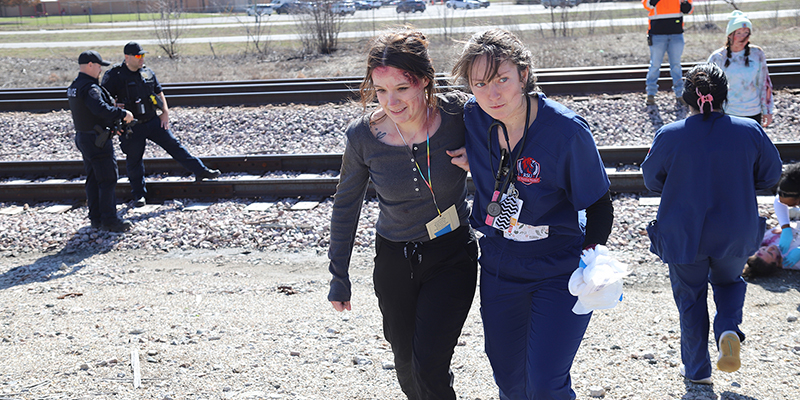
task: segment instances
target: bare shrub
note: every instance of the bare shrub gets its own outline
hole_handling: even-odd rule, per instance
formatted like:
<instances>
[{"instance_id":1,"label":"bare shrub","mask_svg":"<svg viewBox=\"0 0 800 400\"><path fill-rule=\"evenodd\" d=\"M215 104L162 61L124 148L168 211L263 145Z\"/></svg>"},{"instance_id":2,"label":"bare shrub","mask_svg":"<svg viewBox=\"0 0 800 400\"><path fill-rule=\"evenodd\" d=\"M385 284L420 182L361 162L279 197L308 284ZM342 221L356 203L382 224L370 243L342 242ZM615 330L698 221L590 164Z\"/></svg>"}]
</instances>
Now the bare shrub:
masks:
<instances>
[{"instance_id":1,"label":"bare shrub","mask_svg":"<svg viewBox=\"0 0 800 400\"><path fill-rule=\"evenodd\" d=\"M716 11L716 7L717 3L710 1L706 1L701 3L700 10L703 15L703 22L699 29L704 30L715 31L720 30L714 21L714 15ZM735 10L739 9L737 4L735 0L724 0L724 3L728 4ZM698 8L695 6L695 10Z\"/></svg>"},{"instance_id":2,"label":"bare shrub","mask_svg":"<svg viewBox=\"0 0 800 400\"><path fill-rule=\"evenodd\" d=\"M371 32L373 36L377 35L378 28L377 23L378 22L376 18L377 18L375 14L376 12L376 8L369 9L370 17Z\"/></svg>"},{"instance_id":3,"label":"bare shrub","mask_svg":"<svg viewBox=\"0 0 800 400\"><path fill-rule=\"evenodd\" d=\"M569 21L570 19L569 12L567 7L560 7L561 11L557 12L557 7L550 7L551 27L552 32L554 37L560 35L564 37L570 36L571 30ZM558 16L558 20L556 20L556 16Z\"/></svg>"},{"instance_id":4,"label":"bare shrub","mask_svg":"<svg viewBox=\"0 0 800 400\"><path fill-rule=\"evenodd\" d=\"M600 17L601 13L598 7L599 0L592 1L588 0L583 3L586 4L586 11L584 12L585 20L586 27L588 34L594 34L597 22Z\"/></svg>"},{"instance_id":5,"label":"bare shrub","mask_svg":"<svg viewBox=\"0 0 800 400\"><path fill-rule=\"evenodd\" d=\"M332 54L337 48L338 42L338 38L345 16L334 13L333 7L334 1L330 0L316 0L308 7L297 5L304 8L299 10L294 14L297 28L298 28L301 42L305 52L310 53L316 52L320 54Z\"/></svg>"},{"instance_id":6,"label":"bare shrub","mask_svg":"<svg viewBox=\"0 0 800 400\"><path fill-rule=\"evenodd\" d=\"M158 45L167 55L171 59L177 58L178 54L178 45L177 41L183 32L184 27L180 24L180 20L183 9L182 0L153 0L149 5L150 12L157 14L153 21L155 34L159 43Z\"/></svg>"},{"instance_id":7,"label":"bare shrub","mask_svg":"<svg viewBox=\"0 0 800 400\"><path fill-rule=\"evenodd\" d=\"M780 25L780 4L779 2L775 3L774 17L772 18L768 18L769 23L771 28L778 28Z\"/></svg>"},{"instance_id":8,"label":"bare shrub","mask_svg":"<svg viewBox=\"0 0 800 400\"><path fill-rule=\"evenodd\" d=\"M248 40L248 46L252 44L255 54L263 61L269 53L269 42L268 38L271 32L271 26L268 22L270 16L257 13L255 13L252 21L246 19L242 20L237 17L237 20L241 23L245 30Z\"/></svg>"},{"instance_id":9,"label":"bare shrub","mask_svg":"<svg viewBox=\"0 0 800 400\"><path fill-rule=\"evenodd\" d=\"M724 0L724 2L732 6L734 10L739 10L739 9L738 5L737 5L735 0Z\"/></svg>"},{"instance_id":10,"label":"bare shrub","mask_svg":"<svg viewBox=\"0 0 800 400\"><path fill-rule=\"evenodd\" d=\"M436 7L437 12L441 17L439 20L441 24L440 26L442 34L442 40L446 41L453 37L453 10L447 7Z\"/></svg>"}]
</instances>

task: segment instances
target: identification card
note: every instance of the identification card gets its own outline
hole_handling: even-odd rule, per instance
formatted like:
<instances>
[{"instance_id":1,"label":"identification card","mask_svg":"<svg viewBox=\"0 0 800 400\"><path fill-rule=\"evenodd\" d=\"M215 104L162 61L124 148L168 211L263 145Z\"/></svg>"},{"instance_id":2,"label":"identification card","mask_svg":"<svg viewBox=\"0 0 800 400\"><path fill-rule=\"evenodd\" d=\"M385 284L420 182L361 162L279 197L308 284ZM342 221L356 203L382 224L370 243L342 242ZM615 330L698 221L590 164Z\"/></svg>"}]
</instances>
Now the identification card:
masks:
<instances>
[{"instance_id":1,"label":"identification card","mask_svg":"<svg viewBox=\"0 0 800 400\"><path fill-rule=\"evenodd\" d=\"M539 240L547 238L549 235L549 226L538 226L528 225L518 222L504 232L504 238L519 242L526 242Z\"/></svg>"},{"instance_id":2,"label":"identification card","mask_svg":"<svg viewBox=\"0 0 800 400\"><path fill-rule=\"evenodd\" d=\"M432 220L426 224L427 231L431 240L444 235L457 229L460 225L460 221L456 210L455 205L451 205L447 210L440 215L437 216Z\"/></svg>"}]
</instances>

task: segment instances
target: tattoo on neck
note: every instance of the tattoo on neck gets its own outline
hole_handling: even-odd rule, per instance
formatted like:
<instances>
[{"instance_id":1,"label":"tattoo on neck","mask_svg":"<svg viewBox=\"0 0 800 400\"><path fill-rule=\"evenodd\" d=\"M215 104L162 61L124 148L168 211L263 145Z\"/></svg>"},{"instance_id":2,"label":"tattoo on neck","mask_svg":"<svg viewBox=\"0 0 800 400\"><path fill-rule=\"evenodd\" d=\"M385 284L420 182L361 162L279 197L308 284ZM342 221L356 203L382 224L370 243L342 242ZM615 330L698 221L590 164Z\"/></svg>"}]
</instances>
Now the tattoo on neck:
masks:
<instances>
[{"instance_id":1,"label":"tattoo on neck","mask_svg":"<svg viewBox=\"0 0 800 400\"><path fill-rule=\"evenodd\" d=\"M387 132L379 131L376 134L376 138L380 140L381 139L382 139L388 134Z\"/></svg>"}]
</instances>

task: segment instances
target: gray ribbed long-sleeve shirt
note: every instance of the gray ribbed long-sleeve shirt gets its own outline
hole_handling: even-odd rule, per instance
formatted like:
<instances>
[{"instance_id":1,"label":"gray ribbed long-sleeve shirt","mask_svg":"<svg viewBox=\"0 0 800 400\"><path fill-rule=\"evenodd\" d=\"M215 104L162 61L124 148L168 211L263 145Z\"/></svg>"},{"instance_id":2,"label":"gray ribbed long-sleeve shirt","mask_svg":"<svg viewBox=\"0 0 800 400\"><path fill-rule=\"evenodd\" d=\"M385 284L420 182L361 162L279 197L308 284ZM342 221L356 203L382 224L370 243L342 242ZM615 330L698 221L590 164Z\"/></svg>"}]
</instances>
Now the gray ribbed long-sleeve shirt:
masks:
<instances>
[{"instance_id":1,"label":"gray ribbed long-sleeve shirt","mask_svg":"<svg viewBox=\"0 0 800 400\"><path fill-rule=\"evenodd\" d=\"M330 261L329 269L333 276L328 297L328 301L350 301L351 287L348 270L359 218L369 181L373 182L379 202L380 213L376 225L376 232L392 242L423 242L429 240L425 224L438 215L431 192L417 170L418 163L426 179L428 175L426 142L416 143L410 148L406 146L391 146L379 141L372 133L369 125L370 115L365 115L351 123L346 132L347 141L332 212L330 248L328 254ZM451 158L445 151L463 147L465 143L465 129L463 119L463 105L466 99L463 93L452 93L439 96L439 106L442 122L435 134L430 137L430 157L432 186L439 209L443 212L455 204L462 227L468 225L469 209L466 202L466 172L451 163Z\"/></svg>"}]
</instances>

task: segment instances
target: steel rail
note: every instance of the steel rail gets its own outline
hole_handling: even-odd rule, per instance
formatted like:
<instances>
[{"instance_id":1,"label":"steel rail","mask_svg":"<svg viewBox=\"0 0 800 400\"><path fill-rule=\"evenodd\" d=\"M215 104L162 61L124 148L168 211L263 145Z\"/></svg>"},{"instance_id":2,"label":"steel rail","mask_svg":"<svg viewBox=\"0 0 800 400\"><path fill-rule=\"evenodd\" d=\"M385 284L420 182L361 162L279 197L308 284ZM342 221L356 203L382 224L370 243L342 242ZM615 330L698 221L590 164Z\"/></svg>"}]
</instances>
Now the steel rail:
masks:
<instances>
[{"instance_id":1,"label":"steel rail","mask_svg":"<svg viewBox=\"0 0 800 400\"><path fill-rule=\"evenodd\" d=\"M164 200L178 198L204 199L211 200L237 198L265 198L274 199L291 197L316 198L326 198L335 195L338 177L296 177L290 178L223 179L198 183L186 181L148 181L148 200L159 199ZM0 183L0 202L80 201L86 198L84 181L60 182L46 182L22 183L17 182ZM641 174L636 172L610 172L609 176L611 183L611 191L617 193L645 192ZM116 187L117 198L124 201L131 200L129 183L121 180ZM474 193L474 187L470 177L468 183L470 193ZM367 196L374 196L374 190L371 184Z\"/></svg>"},{"instance_id":2,"label":"steel rail","mask_svg":"<svg viewBox=\"0 0 800 400\"><path fill-rule=\"evenodd\" d=\"M289 178L263 178L243 177L202 182L159 180L148 181L149 197L153 199L188 198L203 198L210 199L233 198L330 197L335 193L338 177L312 177L304 176ZM82 160L64 161L26 161L0 162L0 177L14 179L0 183L0 202L14 202L80 200L85 196L83 180L66 181L83 175ZM236 172L256 175L274 171L289 171L311 173L338 171L341 164L341 154L335 153L291 155L260 155L233 157L203 157L204 163L227 173ZM641 173L637 171L627 172L612 171L615 166L639 164L646 157L648 146L615 147L599 147L600 154L609 168L608 174L611 181L611 191L617 193L646 193ZM145 159L146 170L180 174L185 174L185 170L176 162L169 158ZM784 162L800 159L800 142L776 143ZM130 184L123 180L117 185L117 196L121 199L130 199ZM31 183L30 179L48 177L45 181ZM124 170L124 160L120 160L120 168ZM470 191L475 190L470 180Z\"/></svg>"},{"instance_id":3,"label":"steel rail","mask_svg":"<svg viewBox=\"0 0 800 400\"><path fill-rule=\"evenodd\" d=\"M201 82L164 84L163 88L171 106L214 106L257 105L283 103L295 103L314 104L343 101L356 98L361 77L340 77L336 78L318 78L216 82ZM629 65L625 66L612 66L542 69L536 71L540 87L548 94L580 94L633 92L642 90L647 72L648 65ZM30 88L0 89L0 111L32 111L62 109L69 108L64 92L66 88ZM771 78L776 88L791 87L800 87L800 58L785 58L767 60ZM667 89L672 85L667 64L661 66L659 88ZM440 73L438 83L445 91L449 88L448 78ZM682 68L687 69L693 64L685 63Z\"/></svg>"},{"instance_id":4,"label":"steel rail","mask_svg":"<svg viewBox=\"0 0 800 400\"><path fill-rule=\"evenodd\" d=\"M290 171L308 173L331 171L340 171L342 153L312 153L310 154L280 154L202 157L202 161L209 167L232 173L260 174L276 171ZM83 162L79 160L31 160L29 161L8 161L0 162L0 179L33 179L45 177L63 179L75 178L84 174ZM641 164L649 150L649 146L599 146L598 150L607 167ZM148 158L144 160L146 170L169 174L186 175L186 171L178 162L171 158ZM796 142L780 142L775 144L785 162L800 160L800 141ZM121 171L126 170L126 159L118 159L118 166Z\"/></svg>"},{"instance_id":5,"label":"steel rail","mask_svg":"<svg viewBox=\"0 0 800 400\"><path fill-rule=\"evenodd\" d=\"M346 76L344 77L325 77L294 79L282 79L235 81L184 82L176 83L162 83L162 88L175 91L182 90L192 90L196 87L209 87L218 86L245 87L263 85L270 85L278 87L282 85L291 86L299 83L304 84L319 83L323 84L332 83L360 84L363 77L359 76ZM581 67L536 69L535 75L553 77L549 80L572 80L569 76L578 75L594 75L601 74L610 79L616 79L640 77L646 75L649 66L645 64L638 64L634 65L598 66ZM34 87L32 88L0 88L0 95L18 95L28 93L43 93L42 97L50 97L63 94L66 89L65 87ZM800 63L800 58L780 58L776 59L768 59L767 62L770 72L785 72L786 67L792 70L792 66ZM661 74L665 77L669 76L668 64L662 64ZM681 63L684 71L690 69L696 63ZM437 78L445 82L449 77L440 73Z\"/></svg>"}]
</instances>

